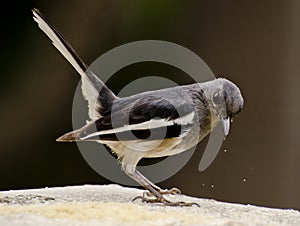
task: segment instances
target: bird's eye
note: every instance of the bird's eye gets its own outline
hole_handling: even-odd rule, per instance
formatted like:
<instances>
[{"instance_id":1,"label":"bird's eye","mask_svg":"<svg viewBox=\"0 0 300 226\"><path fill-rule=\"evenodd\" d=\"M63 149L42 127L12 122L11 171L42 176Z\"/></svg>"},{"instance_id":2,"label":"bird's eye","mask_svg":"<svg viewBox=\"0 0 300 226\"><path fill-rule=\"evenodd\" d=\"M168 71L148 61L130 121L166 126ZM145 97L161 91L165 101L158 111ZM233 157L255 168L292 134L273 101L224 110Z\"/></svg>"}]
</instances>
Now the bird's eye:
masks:
<instances>
[{"instance_id":1,"label":"bird's eye","mask_svg":"<svg viewBox=\"0 0 300 226\"><path fill-rule=\"evenodd\" d=\"M217 105L221 104L222 100L221 95L219 93L215 93L213 96L213 102L216 106Z\"/></svg>"}]
</instances>

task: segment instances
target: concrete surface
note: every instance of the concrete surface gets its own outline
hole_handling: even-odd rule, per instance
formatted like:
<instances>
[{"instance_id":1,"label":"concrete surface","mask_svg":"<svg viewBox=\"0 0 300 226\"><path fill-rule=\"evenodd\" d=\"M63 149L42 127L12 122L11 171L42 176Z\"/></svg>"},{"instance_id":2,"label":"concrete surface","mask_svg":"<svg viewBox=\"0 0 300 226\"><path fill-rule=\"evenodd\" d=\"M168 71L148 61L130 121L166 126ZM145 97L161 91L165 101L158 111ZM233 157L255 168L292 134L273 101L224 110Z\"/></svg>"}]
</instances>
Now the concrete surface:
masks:
<instances>
[{"instance_id":1,"label":"concrete surface","mask_svg":"<svg viewBox=\"0 0 300 226\"><path fill-rule=\"evenodd\" d=\"M37 225L49 226L58 225L72 225L77 226L86 225L90 226L97 225L164 225L172 226L187 225L216 226L260 226L264 225L281 226L285 225L294 226L300 226L300 212L293 210L285 210L219 202L212 200L194 198L182 195L169 196L169 200L177 200L191 202L196 202L202 207L168 207L157 204L145 204L140 201L130 202L133 198L144 193L141 189L125 188L118 185L85 185L83 186L74 186L58 188L51 188L11 191L0 192L0 225L16 226Z\"/></svg>"}]
</instances>

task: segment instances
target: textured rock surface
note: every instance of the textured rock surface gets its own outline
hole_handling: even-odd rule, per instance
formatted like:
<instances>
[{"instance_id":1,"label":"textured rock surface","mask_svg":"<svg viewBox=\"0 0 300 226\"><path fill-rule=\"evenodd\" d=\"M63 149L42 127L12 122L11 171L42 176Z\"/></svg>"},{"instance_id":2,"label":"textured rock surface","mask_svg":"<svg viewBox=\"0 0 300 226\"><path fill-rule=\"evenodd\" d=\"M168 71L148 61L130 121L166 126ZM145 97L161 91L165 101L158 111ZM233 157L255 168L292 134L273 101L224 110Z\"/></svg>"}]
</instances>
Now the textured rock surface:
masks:
<instances>
[{"instance_id":1,"label":"textured rock surface","mask_svg":"<svg viewBox=\"0 0 300 226\"><path fill-rule=\"evenodd\" d=\"M171 200L178 200L192 202L196 202L202 207L166 207L161 205L145 204L139 201L131 202L134 197L142 194L142 190L130 188L126 188L116 185L86 185L82 186L77 186L58 188L51 188L0 192L0 225L7 225L11 226L20 225L41 225L45 226L60 225L170 225L189 225L216 226L220 225L233 226L239 226L272 225L277 226L287 225L300 226L300 212L293 210L287 210L273 209L253 206L218 202L213 200L200 199L179 195L167 197Z\"/></svg>"}]
</instances>

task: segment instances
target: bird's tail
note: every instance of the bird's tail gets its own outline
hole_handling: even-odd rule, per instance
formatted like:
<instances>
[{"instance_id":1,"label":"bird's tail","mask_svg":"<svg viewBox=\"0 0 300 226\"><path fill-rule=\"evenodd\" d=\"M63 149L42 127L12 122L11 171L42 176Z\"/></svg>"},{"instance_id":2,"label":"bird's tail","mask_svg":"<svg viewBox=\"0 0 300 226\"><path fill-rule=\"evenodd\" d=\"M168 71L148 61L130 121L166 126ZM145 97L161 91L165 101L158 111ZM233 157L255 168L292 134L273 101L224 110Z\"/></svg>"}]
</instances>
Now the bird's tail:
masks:
<instances>
[{"instance_id":1,"label":"bird's tail","mask_svg":"<svg viewBox=\"0 0 300 226\"><path fill-rule=\"evenodd\" d=\"M88 69L87 65L83 62L75 51L62 35L51 23L39 10L34 8L32 9L33 17L35 21L38 25L41 30L49 37L53 44L59 51L68 61L82 77L82 88L83 94L86 100L88 100L89 106L89 115L92 120L99 118L102 114L110 109L114 100L117 98L112 91L90 70Z\"/></svg>"}]
</instances>

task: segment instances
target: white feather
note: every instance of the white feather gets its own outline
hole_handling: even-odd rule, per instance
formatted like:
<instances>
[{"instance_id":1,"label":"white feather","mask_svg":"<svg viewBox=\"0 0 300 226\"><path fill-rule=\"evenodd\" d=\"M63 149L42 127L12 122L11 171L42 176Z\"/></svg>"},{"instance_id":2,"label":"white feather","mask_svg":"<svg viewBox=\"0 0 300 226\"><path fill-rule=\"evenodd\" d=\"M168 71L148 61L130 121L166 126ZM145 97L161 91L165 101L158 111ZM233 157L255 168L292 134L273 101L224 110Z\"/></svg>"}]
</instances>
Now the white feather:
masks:
<instances>
[{"instance_id":1,"label":"white feather","mask_svg":"<svg viewBox=\"0 0 300 226\"><path fill-rule=\"evenodd\" d=\"M79 65L72 55L62 42L60 40L55 31L53 31L46 21L41 17L33 10L34 19L37 23L40 29L49 37L52 42L52 43L59 51L71 64L81 76L85 77L85 73L83 70Z\"/></svg>"},{"instance_id":2,"label":"white feather","mask_svg":"<svg viewBox=\"0 0 300 226\"><path fill-rule=\"evenodd\" d=\"M96 110L99 104L97 101L98 95L99 94L95 87L92 85L85 72L82 67L81 67L65 45L60 39L56 33L47 22L34 10L33 9L34 20L38 25L41 30L49 37L52 42L52 43L82 77L82 91L84 98L88 101L89 113L89 117L93 120L100 118L100 115Z\"/></svg>"},{"instance_id":3,"label":"white feather","mask_svg":"<svg viewBox=\"0 0 300 226\"><path fill-rule=\"evenodd\" d=\"M174 120L174 123L180 125L186 125L192 122L194 118L195 114L195 112L192 112L188 114L183 117L178 118Z\"/></svg>"},{"instance_id":4,"label":"white feather","mask_svg":"<svg viewBox=\"0 0 300 226\"><path fill-rule=\"evenodd\" d=\"M143 122L143 123L128 125L121 127L108 130L99 131L88 135L80 139L84 140L92 137L101 135L117 133L134 130L140 130L153 129L161 127L171 126L176 124L179 125L186 125L192 122L195 114L196 113L192 112L180 118L178 118L174 120L167 121L166 119L152 119L149 121Z\"/></svg>"},{"instance_id":5,"label":"white feather","mask_svg":"<svg viewBox=\"0 0 300 226\"><path fill-rule=\"evenodd\" d=\"M84 98L84 99L88 101L88 114L90 118L92 121L100 118L101 116L98 111L96 111L100 105L97 99L98 99L99 92L96 89L91 83L89 79L86 78L88 77L82 77L82 87L81 87Z\"/></svg>"}]
</instances>

